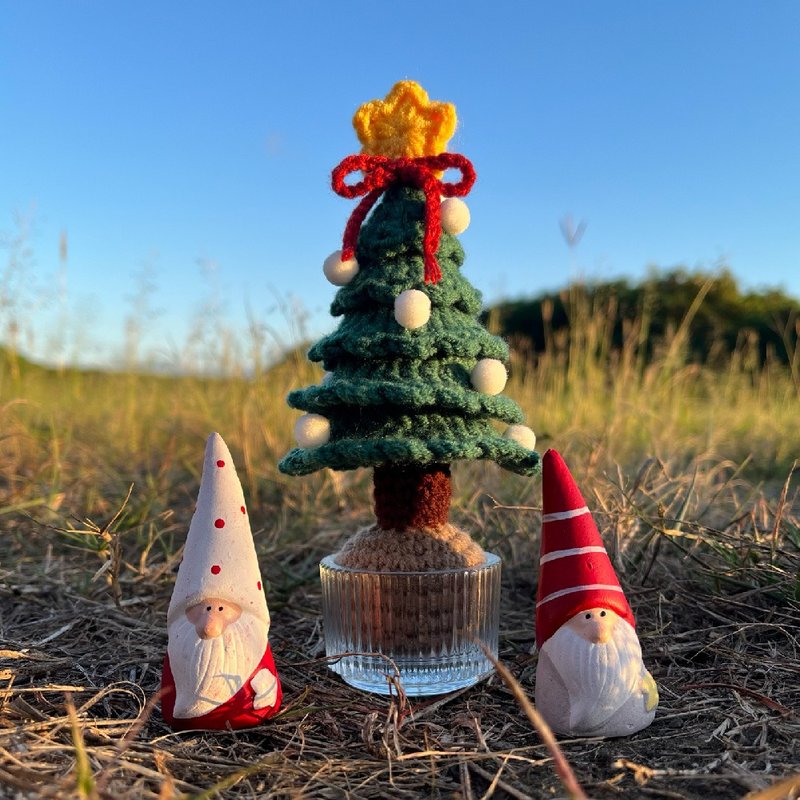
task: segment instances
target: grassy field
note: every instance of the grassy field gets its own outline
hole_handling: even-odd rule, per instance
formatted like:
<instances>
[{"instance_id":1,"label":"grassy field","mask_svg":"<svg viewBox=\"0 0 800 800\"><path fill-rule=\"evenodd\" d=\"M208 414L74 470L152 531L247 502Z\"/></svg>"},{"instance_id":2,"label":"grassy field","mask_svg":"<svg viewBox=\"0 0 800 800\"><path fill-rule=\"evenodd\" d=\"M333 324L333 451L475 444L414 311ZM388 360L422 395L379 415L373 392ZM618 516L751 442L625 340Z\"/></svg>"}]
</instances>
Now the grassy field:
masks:
<instances>
[{"instance_id":1,"label":"grassy field","mask_svg":"<svg viewBox=\"0 0 800 800\"><path fill-rule=\"evenodd\" d=\"M566 798L552 759L509 687L495 676L470 689L432 700L384 699L350 690L327 670L323 656L317 563L350 533L371 520L370 475L366 472L286 478L274 466L290 445L294 414L283 403L286 391L320 378L300 354L252 378L179 378L44 370L3 352L0 363L0 797ZM552 337L547 354L532 360L517 352L508 389L539 436L539 450L555 446L569 463L611 551L637 619L646 662L660 687L661 703L654 725L630 739L562 740L563 753L588 797L735 798L800 797L800 507L797 474L800 451L800 376L790 368L759 364L745 339L725 370L711 370L685 360L686 327L673 331L648 363L640 355L648 321L632 324L623 350L611 352L607 309L591 307L574 291L572 338ZM233 733L171 733L152 704L166 645L165 612L197 492L205 437L216 429L231 447L245 491L273 617L271 638L285 694L283 713L259 729ZM455 469L452 519L504 560L500 658L530 697L537 658L531 654L540 512L539 482L502 473L491 464L459 464ZM229 364L229 374L247 374L248 364Z\"/></svg>"}]
</instances>

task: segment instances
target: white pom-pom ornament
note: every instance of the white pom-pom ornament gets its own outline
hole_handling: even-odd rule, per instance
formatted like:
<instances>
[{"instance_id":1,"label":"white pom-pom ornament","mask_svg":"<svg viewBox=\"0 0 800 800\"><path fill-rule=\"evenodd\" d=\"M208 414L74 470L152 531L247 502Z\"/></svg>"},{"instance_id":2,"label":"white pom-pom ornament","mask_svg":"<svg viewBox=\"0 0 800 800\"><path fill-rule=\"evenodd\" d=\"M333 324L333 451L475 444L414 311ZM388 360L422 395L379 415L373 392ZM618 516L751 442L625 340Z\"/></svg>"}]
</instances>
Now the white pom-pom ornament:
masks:
<instances>
[{"instance_id":1,"label":"white pom-pom ornament","mask_svg":"<svg viewBox=\"0 0 800 800\"><path fill-rule=\"evenodd\" d=\"M320 446L328 442L330 437L330 421L325 417L318 414L311 413L305 414L298 419L294 427L294 436L299 446L303 448L311 448Z\"/></svg>"},{"instance_id":2,"label":"white pom-pom ornament","mask_svg":"<svg viewBox=\"0 0 800 800\"><path fill-rule=\"evenodd\" d=\"M336 286L343 286L349 284L359 271L359 266L355 258L349 259L345 261L341 260L342 250L336 250L326 258L323 264L323 271L325 276L330 283Z\"/></svg>"},{"instance_id":3,"label":"white pom-pom ornament","mask_svg":"<svg viewBox=\"0 0 800 800\"><path fill-rule=\"evenodd\" d=\"M521 424L515 424L508 427L503 434L505 438L512 440L528 450L534 450L536 445L536 436L533 430L526 426Z\"/></svg>"},{"instance_id":4,"label":"white pom-pom ornament","mask_svg":"<svg viewBox=\"0 0 800 800\"><path fill-rule=\"evenodd\" d=\"M470 375L470 379L473 387L478 391L490 395L495 395L501 393L505 386L507 381L507 372L502 362L496 359L485 358L478 361L472 370Z\"/></svg>"},{"instance_id":5,"label":"white pom-pom ornament","mask_svg":"<svg viewBox=\"0 0 800 800\"><path fill-rule=\"evenodd\" d=\"M425 325L429 321L431 314L431 302L429 298L424 292L414 289L402 291L395 299L394 308L394 315L397 322L406 329L415 329Z\"/></svg>"},{"instance_id":6,"label":"white pom-pom ornament","mask_svg":"<svg viewBox=\"0 0 800 800\"><path fill-rule=\"evenodd\" d=\"M441 202L441 226L444 231L451 234L457 235L465 231L469 226L471 217L469 209L465 202L456 197L450 197Z\"/></svg>"}]
</instances>

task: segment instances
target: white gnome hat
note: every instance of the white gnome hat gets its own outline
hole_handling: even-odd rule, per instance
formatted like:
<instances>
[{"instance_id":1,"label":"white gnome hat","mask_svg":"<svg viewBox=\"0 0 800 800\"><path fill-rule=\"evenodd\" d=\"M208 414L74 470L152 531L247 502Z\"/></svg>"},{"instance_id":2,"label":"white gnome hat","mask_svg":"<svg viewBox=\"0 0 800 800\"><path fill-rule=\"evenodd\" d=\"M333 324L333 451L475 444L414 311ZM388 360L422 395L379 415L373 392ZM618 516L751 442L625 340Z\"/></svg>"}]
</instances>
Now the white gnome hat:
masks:
<instances>
[{"instance_id":1,"label":"white gnome hat","mask_svg":"<svg viewBox=\"0 0 800 800\"><path fill-rule=\"evenodd\" d=\"M191 522L168 612L168 625L188 608L211 597L238 604L243 610L254 614L268 625L270 619L243 493L230 452L219 433L212 433L207 440L202 477L196 509Z\"/></svg>"}]
</instances>

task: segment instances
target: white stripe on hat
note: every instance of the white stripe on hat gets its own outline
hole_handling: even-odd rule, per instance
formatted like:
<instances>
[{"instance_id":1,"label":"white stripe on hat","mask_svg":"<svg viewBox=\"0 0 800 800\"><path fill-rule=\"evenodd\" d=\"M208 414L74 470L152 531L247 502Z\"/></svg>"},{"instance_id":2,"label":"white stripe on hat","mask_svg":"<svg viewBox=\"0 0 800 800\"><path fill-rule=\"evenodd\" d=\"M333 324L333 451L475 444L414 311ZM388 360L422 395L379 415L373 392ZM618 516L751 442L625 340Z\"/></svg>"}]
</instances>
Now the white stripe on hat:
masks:
<instances>
[{"instance_id":1,"label":"white stripe on hat","mask_svg":"<svg viewBox=\"0 0 800 800\"><path fill-rule=\"evenodd\" d=\"M607 553L606 548L601 545L597 546L588 546L565 549L553 551L542 556L539 561L539 565L555 560L566 557L588 553Z\"/></svg>"},{"instance_id":2,"label":"white stripe on hat","mask_svg":"<svg viewBox=\"0 0 800 800\"><path fill-rule=\"evenodd\" d=\"M565 520L584 515L590 513L588 507L584 506L582 507L566 511L547 513L549 514L543 514L542 519L543 523Z\"/></svg>"},{"instance_id":3,"label":"white stripe on hat","mask_svg":"<svg viewBox=\"0 0 800 800\"><path fill-rule=\"evenodd\" d=\"M553 592L545 597L536 604L536 608L550 601L575 592L591 590L602 590L615 591L623 593L622 587L618 585L596 584L586 584L581 586L571 587Z\"/></svg>"}]
</instances>

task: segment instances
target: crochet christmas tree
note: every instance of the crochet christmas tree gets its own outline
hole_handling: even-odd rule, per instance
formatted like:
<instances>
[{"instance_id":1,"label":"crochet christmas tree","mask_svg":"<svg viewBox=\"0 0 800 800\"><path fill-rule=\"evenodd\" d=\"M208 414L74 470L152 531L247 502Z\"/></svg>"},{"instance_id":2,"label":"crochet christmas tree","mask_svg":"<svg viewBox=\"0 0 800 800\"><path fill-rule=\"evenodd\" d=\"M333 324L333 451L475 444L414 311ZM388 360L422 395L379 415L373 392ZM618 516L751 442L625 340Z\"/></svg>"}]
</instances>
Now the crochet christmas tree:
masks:
<instances>
[{"instance_id":1,"label":"crochet christmas tree","mask_svg":"<svg viewBox=\"0 0 800 800\"><path fill-rule=\"evenodd\" d=\"M519 474L532 475L541 467L533 432L524 425L521 408L502 392L507 379L508 345L480 325L481 296L461 272L465 254L456 236L469 224L469 210L458 197L467 194L476 176L467 158L442 151L455 128L455 110L451 104L431 102L419 85L407 80L396 85L385 100L364 104L353 117L363 154L346 158L333 172L333 189L347 198L364 196L346 226L343 247L325 260L324 273L339 288L330 312L343 318L337 330L316 343L309 352L310 360L322 363L328 374L321 384L289 393L288 405L306 412L294 429L299 446L288 453L279 464L280 471L297 476L327 467L337 470L374 467L376 525L370 532L374 546L368 547L361 537L357 553L342 553L352 567L421 568L480 563L484 555L449 525L450 463L463 459L490 459ZM446 169L460 170L461 181L444 183L441 176ZM412 534L389 546L382 532ZM347 184L346 178L360 169L364 179ZM493 422L505 423L505 432L497 431ZM440 542L432 550L426 539Z\"/></svg>"}]
</instances>

